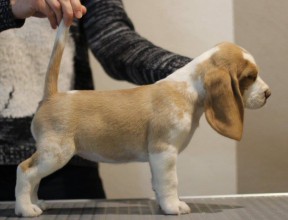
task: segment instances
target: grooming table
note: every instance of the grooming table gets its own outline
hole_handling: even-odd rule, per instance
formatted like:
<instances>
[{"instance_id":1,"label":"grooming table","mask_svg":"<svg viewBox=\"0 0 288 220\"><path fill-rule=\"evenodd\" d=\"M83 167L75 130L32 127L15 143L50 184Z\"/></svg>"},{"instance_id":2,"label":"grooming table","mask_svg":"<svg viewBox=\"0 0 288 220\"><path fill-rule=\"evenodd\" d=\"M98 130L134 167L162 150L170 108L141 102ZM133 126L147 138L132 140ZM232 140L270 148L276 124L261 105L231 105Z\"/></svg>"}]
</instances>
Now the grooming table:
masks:
<instances>
[{"instance_id":1,"label":"grooming table","mask_svg":"<svg viewBox=\"0 0 288 220\"><path fill-rule=\"evenodd\" d=\"M56 201L45 201L49 208L40 216L32 219L51 220L63 219L72 220L76 219L85 220L159 220L157 219L165 220L222 220L288 220L288 194L284 194L271 194L222 196L200 197L186 197L182 198L191 207L192 213L179 216L173 216L163 215L155 201L151 199L136 199L114 200L78 200ZM26 218L18 218L14 213L14 202L0 202L0 219L28 219Z\"/></svg>"}]
</instances>

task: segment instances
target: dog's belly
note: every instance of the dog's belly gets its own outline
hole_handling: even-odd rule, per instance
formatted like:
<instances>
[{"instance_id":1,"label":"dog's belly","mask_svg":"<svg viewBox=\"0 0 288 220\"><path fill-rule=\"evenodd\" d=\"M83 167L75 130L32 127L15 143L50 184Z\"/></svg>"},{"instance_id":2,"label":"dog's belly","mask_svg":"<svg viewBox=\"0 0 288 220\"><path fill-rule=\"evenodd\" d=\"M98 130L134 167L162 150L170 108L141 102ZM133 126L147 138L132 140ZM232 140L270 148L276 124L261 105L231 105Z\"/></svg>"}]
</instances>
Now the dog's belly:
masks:
<instances>
[{"instance_id":1,"label":"dog's belly","mask_svg":"<svg viewBox=\"0 0 288 220\"><path fill-rule=\"evenodd\" d=\"M77 155L88 160L96 162L115 163L137 162L147 162L148 160L148 154L143 152L133 153L132 151L130 152L123 152L121 153L117 152L105 153L107 154L100 153L93 151L86 151L82 150L77 152Z\"/></svg>"}]
</instances>

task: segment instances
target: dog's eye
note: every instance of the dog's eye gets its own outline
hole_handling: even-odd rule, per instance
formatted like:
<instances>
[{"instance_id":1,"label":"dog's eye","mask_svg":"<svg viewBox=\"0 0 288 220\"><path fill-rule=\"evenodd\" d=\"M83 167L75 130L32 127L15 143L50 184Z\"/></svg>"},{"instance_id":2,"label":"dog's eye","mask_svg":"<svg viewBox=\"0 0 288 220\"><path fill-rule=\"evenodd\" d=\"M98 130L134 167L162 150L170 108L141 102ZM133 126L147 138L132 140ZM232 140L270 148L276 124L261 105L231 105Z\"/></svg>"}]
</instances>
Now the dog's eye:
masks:
<instances>
[{"instance_id":1,"label":"dog's eye","mask_svg":"<svg viewBox=\"0 0 288 220\"><path fill-rule=\"evenodd\" d=\"M257 77L256 75L248 75L247 78L252 81L255 81Z\"/></svg>"}]
</instances>

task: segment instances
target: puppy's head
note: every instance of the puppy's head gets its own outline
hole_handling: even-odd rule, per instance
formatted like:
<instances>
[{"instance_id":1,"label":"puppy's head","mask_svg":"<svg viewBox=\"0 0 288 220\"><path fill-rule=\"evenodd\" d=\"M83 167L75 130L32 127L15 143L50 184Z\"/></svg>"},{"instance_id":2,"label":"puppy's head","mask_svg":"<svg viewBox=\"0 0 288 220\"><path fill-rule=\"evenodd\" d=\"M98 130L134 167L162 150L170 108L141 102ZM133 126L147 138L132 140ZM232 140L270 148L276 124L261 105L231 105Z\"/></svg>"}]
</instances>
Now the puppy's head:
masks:
<instances>
[{"instance_id":1,"label":"puppy's head","mask_svg":"<svg viewBox=\"0 0 288 220\"><path fill-rule=\"evenodd\" d=\"M205 114L208 122L216 131L225 136L233 139L240 140L242 136L243 128L244 107L252 109L256 109L261 107L265 104L267 99L271 94L268 86L260 77L258 73L259 69L252 55L244 49L232 43L221 43L215 47L212 55L202 65L201 70L205 72L204 79L204 86L206 91L205 100Z\"/></svg>"}]
</instances>

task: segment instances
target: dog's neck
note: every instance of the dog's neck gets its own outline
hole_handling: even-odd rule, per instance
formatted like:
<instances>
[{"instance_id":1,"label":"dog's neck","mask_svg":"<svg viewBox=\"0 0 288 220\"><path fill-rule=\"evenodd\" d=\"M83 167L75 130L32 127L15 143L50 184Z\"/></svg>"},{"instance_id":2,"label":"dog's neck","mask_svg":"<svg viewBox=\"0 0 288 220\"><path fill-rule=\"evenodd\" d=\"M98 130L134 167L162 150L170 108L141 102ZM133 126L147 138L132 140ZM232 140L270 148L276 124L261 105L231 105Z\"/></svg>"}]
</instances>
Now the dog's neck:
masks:
<instances>
[{"instance_id":1,"label":"dog's neck","mask_svg":"<svg viewBox=\"0 0 288 220\"><path fill-rule=\"evenodd\" d=\"M204 83L204 74L205 74L201 69L199 65L200 65L205 61L209 59L217 50L220 50L216 47L214 47L194 59L183 67L177 70L167 77L159 82L168 81L185 82L188 87L185 92L189 93L190 96L193 97L194 101L197 101L199 105L203 107L204 105L205 92Z\"/></svg>"}]
</instances>

